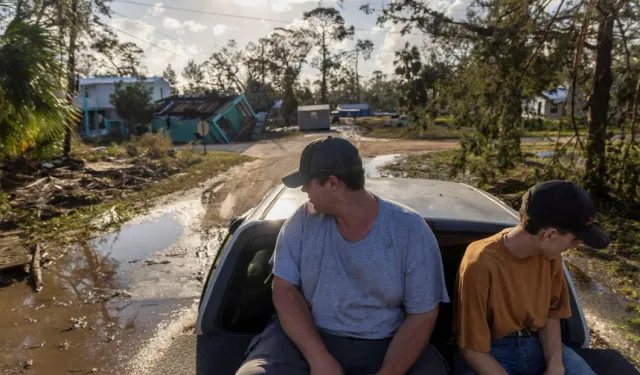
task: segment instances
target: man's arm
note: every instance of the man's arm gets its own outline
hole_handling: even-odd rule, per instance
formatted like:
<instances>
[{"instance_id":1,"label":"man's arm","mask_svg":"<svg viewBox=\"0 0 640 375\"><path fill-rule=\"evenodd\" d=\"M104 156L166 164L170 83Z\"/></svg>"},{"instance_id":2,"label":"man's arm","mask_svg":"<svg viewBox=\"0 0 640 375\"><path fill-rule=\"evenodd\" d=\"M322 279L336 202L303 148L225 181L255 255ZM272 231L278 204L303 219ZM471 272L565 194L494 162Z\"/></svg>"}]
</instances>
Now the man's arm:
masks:
<instances>
[{"instance_id":1,"label":"man's arm","mask_svg":"<svg viewBox=\"0 0 640 375\"><path fill-rule=\"evenodd\" d=\"M548 318L545 327L539 330L539 339L542 347L546 362L547 368L544 374L547 375L563 375L565 371L562 358L562 347L560 321L558 318Z\"/></svg>"},{"instance_id":2,"label":"man's arm","mask_svg":"<svg viewBox=\"0 0 640 375\"><path fill-rule=\"evenodd\" d=\"M479 352L465 348L460 348L460 354L469 366L479 375L509 375L506 371L495 359L490 353Z\"/></svg>"},{"instance_id":3,"label":"man's arm","mask_svg":"<svg viewBox=\"0 0 640 375\"><path fill-rule=\"evenodd\" d=\"M394 336L386 353L382 367L378 374L380 375L405 374L411 367L425 348L427 344L435 325L439 309L437 305L436 308L426 313L414 314L408 314L404 321Z\"/></svg>"},{"instance_id":4,"label":"man's arm","mask_svg":"<svg viewBox=\"0 0 640 375\"><path fill-rule=\"evenodd\" d=\"M302 353L311 368L311 374L331 375L336 374L342 374L343 372L337 361L331 356L323 342L314 324L310 310L304 297L297 287L283 279L274 276L272 288L273 302L284 331Z\"/></svg>"}]
</instances>

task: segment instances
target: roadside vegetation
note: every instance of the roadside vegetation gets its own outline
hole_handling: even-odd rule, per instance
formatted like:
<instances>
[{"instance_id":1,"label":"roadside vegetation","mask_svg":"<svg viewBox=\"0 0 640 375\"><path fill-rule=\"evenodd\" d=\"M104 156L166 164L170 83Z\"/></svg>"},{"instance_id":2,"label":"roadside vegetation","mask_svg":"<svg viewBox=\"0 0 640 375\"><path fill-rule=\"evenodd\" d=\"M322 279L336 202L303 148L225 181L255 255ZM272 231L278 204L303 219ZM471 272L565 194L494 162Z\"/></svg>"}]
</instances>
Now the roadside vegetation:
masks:
<instances>
[{"instance_id":1,"label":"roadside vegetation","mask_svg":"<svg viewBox=\"0 0 640 375\"><path fill-rule=\"evenodd\" d=\"M0 229L4 232L0 239L0 245L12 243L11 238L20 239L21 246L30 248L39 243L48 250L60 249L65 246L91 237L92 233L116 228L131 217L144 211L154 205L158 198L171 193L192 188L237 164L251 159L239 154L210 151L204 154L199 149L175 151L169 138L160 134L145 134L121 143L112 142L106 146L93 146L74 138L72 155L68 158L46 157L38 159L17 158L2 166L2 183L0 191Z\"/></svg>"}]
</instances>

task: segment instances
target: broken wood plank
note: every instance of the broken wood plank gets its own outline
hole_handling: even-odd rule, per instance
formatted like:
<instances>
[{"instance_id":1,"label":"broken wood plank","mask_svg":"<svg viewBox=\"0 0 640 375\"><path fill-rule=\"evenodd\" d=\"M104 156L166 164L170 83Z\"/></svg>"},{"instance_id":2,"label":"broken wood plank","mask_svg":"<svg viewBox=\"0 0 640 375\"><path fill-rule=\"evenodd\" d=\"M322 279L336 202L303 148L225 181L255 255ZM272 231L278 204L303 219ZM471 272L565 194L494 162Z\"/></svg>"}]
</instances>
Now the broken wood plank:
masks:
<instances>
[{"instance_id":1,"label":"broken wood plank","mask_svg":"<svg viewBox=\"0 0 640 375\"><path fill-rule=\"evenodd\" d=\"M9 235L0 237L0 270L21 266L28 263L30 259L28 250L20 244L21 238L15 235Z\"/></svg>"},{"instance_id":2,"label":"broken wood plank","mask_svg":"<svg viewBox=\"0 0 640 375\"><path fill-rule=\"evenodd\" d=\"M41 291L43 287L43 284L40 263L41 250L39 244L37 244L34 252L33 252L31 268L34 290L37 292Z\"/></svg>"}]
</instances>

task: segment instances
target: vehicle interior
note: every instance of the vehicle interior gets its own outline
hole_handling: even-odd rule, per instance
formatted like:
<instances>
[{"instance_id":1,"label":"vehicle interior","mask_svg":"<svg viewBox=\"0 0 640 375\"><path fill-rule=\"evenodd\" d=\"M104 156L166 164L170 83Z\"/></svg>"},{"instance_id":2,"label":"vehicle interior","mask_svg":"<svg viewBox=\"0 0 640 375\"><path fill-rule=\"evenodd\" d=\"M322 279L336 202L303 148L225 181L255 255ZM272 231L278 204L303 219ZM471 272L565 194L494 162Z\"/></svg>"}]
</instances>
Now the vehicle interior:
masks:
<instances>
[{"instance_id":1,"label":"vehicle interior","mask_svg":"<svg viewBox=\"0 0 640 375\"><path fill-rule=\"evenodd\" d=\"M218 303L213 302L216 298L208 302L217 306L205 307L205 314L215 320L202 325L202 332L198 339L198 355L211 360L198 359L198 373L206 373L215 367L215 374L233 374L242 361L246 347L251 339L263 330L270 321L275 318L275 310L271 300L271 267L268 262L274 250L278 231L269 230L270 234L250 236L237 254L228 254L232 257L237 256L236 262L224 262L235 264L234 270L218 270L222 272L230 272L226 289L220 291L217 297ZM451 298L458 267L469 243L494 233L435 232L441 251L447 288ZM451 303L440 305L440 311L434 332L432 334L430 342L438 348L451 365L456 347L451 344L452 334L453 308ZM562 320L563 341L566 345L576 348L581 348L586 340L583 321L579 314L574 314L573 318ZM213 345L217 346L224 345L225 358L210 358ZM571 300L573 312L578 310L573 294ZM612 372L597 372L603 374Z\"/></svg>"}]
</instances>

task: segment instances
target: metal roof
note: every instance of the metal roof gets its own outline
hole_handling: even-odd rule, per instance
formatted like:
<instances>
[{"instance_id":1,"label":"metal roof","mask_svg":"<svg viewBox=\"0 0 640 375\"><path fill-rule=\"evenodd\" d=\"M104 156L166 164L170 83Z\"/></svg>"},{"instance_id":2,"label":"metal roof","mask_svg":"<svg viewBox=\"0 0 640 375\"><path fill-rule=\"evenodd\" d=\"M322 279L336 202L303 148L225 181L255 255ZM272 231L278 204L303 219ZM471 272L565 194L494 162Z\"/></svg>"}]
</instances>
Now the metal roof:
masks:
<instances>
[{"instance_id":1,"label":"metal roof","mask_svg":"<svg viewBox=\"0 0 640 375\"><path fill-rule=\"evenodd\" d=\"M338 106L338 110L365 110L369 109L369 104L339 104Z\"/></svg>"},{"instance_id":2,"label":"metal roof","mask_svg":"<svg viewBox=\"0 0 640 375\"><path fill-rule=\"evenodd\" d=\"M330 108L329 104L322 104L318 105L314 105L302 106L298 106L298 111L312 111L325 110L329 110Z\"/></svg>"},{"instance_id":3,"label":"metal roof","mask_svg":"<svg viewBox=\"0 0 640 375\"><path fill-rule=\"evenodd\" d=\"M156 115L184 115L188 116L203 115L213 115L218 113L232 105L234 100L238 96L221 97L187 96L174 96L160 101L162 108Z\"/></svg>"},{"instance_id":4,"label":"metal roof","mask_svg":"<svg viewBox=\"0 0 640 375\"><path fill-rule=\"evenodd\" d=\"M487 193L467 185L453 182L420 179L386 178L367 178L366 183L366 188L379 196L405 205L417 211L427 220L432 220L442 223L451 222L462 223L498 223L504 226L511 226L518 223L515 211ZM278 220L285 219L292 215L298 207L308 200L307 195L299 189L284 188L273 205L267 208L262 215L265 220Z\"/></svg>"},{"instance_id":5,"label":"metal roof","mask_svg":"<svg viewBox=\"0 0 640 375\"><path fill-rule=\"evenodd\" d=\"M566 99L567 95L567 91L566 88L562 87L558 87L557 89L548 91L544 91L543 94L547 99L552 101L554 104L563 103Z\"/></svg>"},{"instance_id":6,"label":"metal roof","mask_svg":"<svg viewBox=\"0 0 640 375\"><path fill-rule=\"evenodd\" d=\"M138 77L95 77L91 78L80 78L80 85L109 84L114 84L119 82L128 83L134 83L138 81ZM151 83L155 82L159 80L166 80L162 77L156 76L148 77L141 82L147 83Z\"/></svg>"}]
</instances>

